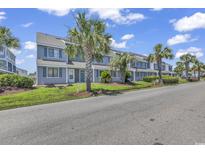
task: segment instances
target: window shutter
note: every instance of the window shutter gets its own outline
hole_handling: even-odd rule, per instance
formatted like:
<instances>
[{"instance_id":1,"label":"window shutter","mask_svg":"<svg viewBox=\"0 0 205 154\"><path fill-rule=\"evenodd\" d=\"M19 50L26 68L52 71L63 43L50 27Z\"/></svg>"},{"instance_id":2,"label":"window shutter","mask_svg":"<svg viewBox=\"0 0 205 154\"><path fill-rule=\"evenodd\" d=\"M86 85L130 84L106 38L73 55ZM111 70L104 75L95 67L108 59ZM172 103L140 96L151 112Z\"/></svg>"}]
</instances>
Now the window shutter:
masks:
<instances>
[{"instance_id":1,"label":"window shutter","mask_svg":"<svg viewBox=\"0 0 205 154\"><path fill-rule=\"evenodd\" d=\"M59 58L62 59L62 50L60 48L59 53Z\"/></svg>"},{"instance_id":2,"label":"window shutter","mask_svg":"<svg viewBox=\"0 0 205 154\"><path fill-rule=\"evenodd\" d=\"M44 57L47 57L47 48L45 46L44 51Z\"/></svg>"},{"instance_id":3,"label":"window shutter","mask_svg":"<svg viewBox=\"0 0 205 154\"><path fill-rule=\"evenodd\" d=\"M43 67L43 77L46 77L47 72L46 71L46 67Z\"/></svg>"},{"instance_id":4,"label":"window shutter","mask_svg":"<svg viewBox=\"0 0 205 154\"><path fill-rule=\"evenodd\" d=\"M59 77L62 77L62 68L59 68Z\"/></svg>"}]
</instances>

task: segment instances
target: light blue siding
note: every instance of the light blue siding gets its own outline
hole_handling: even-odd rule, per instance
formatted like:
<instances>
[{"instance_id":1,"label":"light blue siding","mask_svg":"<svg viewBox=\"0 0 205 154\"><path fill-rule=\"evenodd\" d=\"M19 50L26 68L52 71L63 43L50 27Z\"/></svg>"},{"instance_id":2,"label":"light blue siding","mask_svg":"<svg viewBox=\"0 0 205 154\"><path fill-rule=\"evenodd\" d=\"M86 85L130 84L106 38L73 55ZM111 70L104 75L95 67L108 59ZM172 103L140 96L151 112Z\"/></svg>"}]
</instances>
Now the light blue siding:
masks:
<instances>
[{"instance_id":1,"label":"light blue siding","mask_svg":"<svg viewBox=\"0 0 205 154\"><path fill-rule=\"evenodd\" d=\"M49 57L48 51L50 50L48 49L52 47L48 47L39 45L37 47L37 58L40 59L55 61L62 61L66 62L68 61L68 57L66 53L65 54L64 50L58 48L54 48L55 53L55 57ZM62 58L59 54L60 51L59 50L62 50ZM46 49L47 53L46 55L45 53L45 47L47 50Z\"/></svg>"},{"instance_id":2,"label":"light blue siding","mask_svg":"<svg viewBox=\"0 0 205 154\"><path fill-rule=\"evenodd\" d=\"M66 69L64 68L62 68L62 77L43 77L43 68L47 68L46 67L38 66L37 71L38 69L38 83L39 85L54 84L66 84ZM48 73L46 70L46 74Z\"/></svg>"}]
</instances>

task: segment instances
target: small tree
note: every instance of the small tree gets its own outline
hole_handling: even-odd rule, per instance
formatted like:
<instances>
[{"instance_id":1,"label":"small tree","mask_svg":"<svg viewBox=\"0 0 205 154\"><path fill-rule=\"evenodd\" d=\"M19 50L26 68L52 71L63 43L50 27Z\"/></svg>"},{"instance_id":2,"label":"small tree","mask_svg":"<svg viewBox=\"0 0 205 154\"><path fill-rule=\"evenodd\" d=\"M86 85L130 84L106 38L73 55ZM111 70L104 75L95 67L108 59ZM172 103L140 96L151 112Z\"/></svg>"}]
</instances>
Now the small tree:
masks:
<instances>
[{"instance_id":1,"label":"small tree","mask_svg":"<svg viewBox=\"0 0 205 154\"><path fill-rule=\"evenodd\" d=\"M109 83L111 80L111 76L109 71L105 70L106 71L102 71L100 75L101 77L101 82L105 83Z\"/></svg>"},{"instance_id":2,"label":"small tree","mask_svg":"<svg viewBox=\"0 0 205 154\"><path fill-rule=\"evenodd\" d=\"M118 53L118 55L117 53L111 61L111 65L112 69L117 70L119 70L121 75L121 79L124 84L126 81L126 73L128 70L128 64L132 62L132 61L136 59L134 56L127 53Z\"/></svg>"},{"instance_id":3,"label":"small tree","mask_svg":"<svg viewBox=\"0 0 205 154\"><path fill-rule=\"evenodd\" d=\"M168 59L173 59L174 55L172 53L172 49L171 49L167 47L163 47L163 45L162 44L158 44L156 45L155 45L153 53L154 51L154 53L149 55L148 57L148 61L152 62L156 62L158 67L159 81L161 85L163 83L162 78L162 67L161 69L162 65L162 62L163 58Z\"/></svg>"}]
</instances>

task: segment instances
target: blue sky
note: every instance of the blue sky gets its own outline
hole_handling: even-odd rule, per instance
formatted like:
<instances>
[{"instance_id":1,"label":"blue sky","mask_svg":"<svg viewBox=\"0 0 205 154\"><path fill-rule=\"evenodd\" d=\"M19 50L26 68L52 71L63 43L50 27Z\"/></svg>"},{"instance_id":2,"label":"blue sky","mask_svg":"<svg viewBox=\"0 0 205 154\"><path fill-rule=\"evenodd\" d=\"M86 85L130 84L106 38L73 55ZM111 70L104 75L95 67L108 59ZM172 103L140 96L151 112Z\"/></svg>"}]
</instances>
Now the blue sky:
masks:
<instances>
[{"instance_id":1,"label":"blue sky","mask_svg":"<svg viewBox=\"0 0 205 154\"><path fill-rule=\"evenodd\" d=\"M178 57L183 54L188 53L196 55L201 61L205 62L204 52L205 46L205 9L119 9L115 8L115 9L41 9L0 9L0 25L6 26L10 28L15 36L19 38L21 42L21 49L12 51L16 54L16 60L17 66L26 69L30 72L36 71L36 53L35 42L36 32L42 32L63 37L67 35L67 30L75 25L73 17L77 11L86 11L88 15L95 18L99 18L105 21L107 27L106 31L112 35L112 47L124 51L130 51L146 55L152 52L154 44L162 43L166 46L170 46L173 50L173 52L176 56L175 59L167 61L169 63L174 65L179 60Z\"/></svg>"}]
</instances>

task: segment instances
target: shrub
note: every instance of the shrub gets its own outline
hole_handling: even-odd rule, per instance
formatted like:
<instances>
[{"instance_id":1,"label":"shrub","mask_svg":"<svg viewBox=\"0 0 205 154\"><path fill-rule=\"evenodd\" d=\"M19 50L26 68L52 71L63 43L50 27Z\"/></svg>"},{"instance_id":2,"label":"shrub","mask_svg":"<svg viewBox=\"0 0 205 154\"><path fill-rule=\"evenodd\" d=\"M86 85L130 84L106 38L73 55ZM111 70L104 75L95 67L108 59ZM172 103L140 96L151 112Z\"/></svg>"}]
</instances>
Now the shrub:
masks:
<instances>
[{"instance_id":1,"label":"shrub","mask_svg":"<svg viewBox=\"0 0 205 154\"><path fill-rule=\"evenodd\" d=\"M168 76L162 76L163 83L166 84L178 84L179 82L179 78L178 77Z\"/></svg>"},{"instance_id":2,"label":"shrub","mask_svg":"<svg viewBox=\"0 0 205 154\"><path fill-rule=\"evenodd\" d=\"M157 76L147 76L143 78L143 81L148 82L153 82L158 79L160 78Z\"/></svg>"},{"instance_id":3,"label":"shrub","mask_svg":"<svg viewBox=\"0 0 205 154\"><path fill-rule=\"evenodd\" d=\"M12 87L27 88L31 88L33 86L34 82L31 78L21 76L13 74L3 74L1 75L0 76L0 87Z\"/></svg>"},{"instance_id":4,"label":"shrub","mask_svg":"<svg viewBox=\"0 0 205 154\"><path fill-rule=\"evenodd\" d=\"M109 83L111 80L111 76L109 72L108 71L104 71L102 72L101 73L101 82L105 83Z\"/></svg>"},{"instance_id":5,"label":"shrub","mask_svg":"<svg viewBox=\"0 0 205 154\"><path fill-rule=\"evenodd\" d=\"M131 72L127 71L125 77L125 82L128 82L130 77L131 77Z\"/></svg>"}]
</instances>

